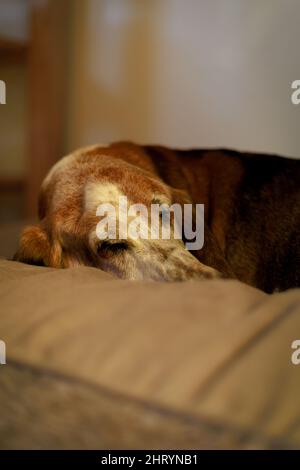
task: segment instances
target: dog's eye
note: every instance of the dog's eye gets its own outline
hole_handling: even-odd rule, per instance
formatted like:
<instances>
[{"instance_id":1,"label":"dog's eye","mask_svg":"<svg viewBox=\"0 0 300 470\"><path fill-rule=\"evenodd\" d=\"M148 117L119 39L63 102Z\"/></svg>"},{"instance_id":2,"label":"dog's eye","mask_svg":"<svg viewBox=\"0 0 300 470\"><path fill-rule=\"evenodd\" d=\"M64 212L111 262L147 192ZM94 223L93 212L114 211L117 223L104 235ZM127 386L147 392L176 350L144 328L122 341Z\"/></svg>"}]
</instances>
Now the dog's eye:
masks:
<instances>
[{"instance_id":1,"label":"dog's eye","mask_svg":"<svg viewBox=\"0 0 300 470\"><path fill-rule=\"evenodd\" d=\"M105 255L118 254L128 249L128 243L125 241L120 241L116 242L112 240L105 240L100 243L99 244L97 248L97 253L100 255Z\"/></svg>"}]
</instances>

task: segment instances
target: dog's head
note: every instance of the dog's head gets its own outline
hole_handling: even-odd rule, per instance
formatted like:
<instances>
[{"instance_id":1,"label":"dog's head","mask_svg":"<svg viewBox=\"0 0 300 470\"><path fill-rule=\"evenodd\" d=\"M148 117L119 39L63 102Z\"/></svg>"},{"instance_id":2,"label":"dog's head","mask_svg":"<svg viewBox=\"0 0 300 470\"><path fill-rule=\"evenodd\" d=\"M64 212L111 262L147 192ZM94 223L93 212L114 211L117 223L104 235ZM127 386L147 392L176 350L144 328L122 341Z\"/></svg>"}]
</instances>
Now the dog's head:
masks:
<instances>
[{"instance_id":1,"label":"dog's head","mask_svg":"<svg viewBox=\"0 0 300 470\"><path fill-rule=\"evenodd\" d=\"M183 280L195 278L209 278L218 277L218 272L211 268L200 263L186 248L182 239L175 236L174 223L170 224L169 237L162 237L162 218L160 213L153 222L151 218L153 207L157 210L176 204L181 207L190 200L184 191L171 188L152 172L110 155L109 148L100 148L92 151L79 151L64 158L53 167L42 185L39 206L40 223L26 228L23 232L15 259L27 263L61 268L79 265L93 266L113 273L122 278L132 279L173 280ZM158 231L153 237L153 223ZM167 220L174 222L173 212ZM120 207L126 199L127 206ZM148 212L143 214L143 208L147 208ZM141 235L133 237L133 232Z\"/></svg>"}]
</instances>

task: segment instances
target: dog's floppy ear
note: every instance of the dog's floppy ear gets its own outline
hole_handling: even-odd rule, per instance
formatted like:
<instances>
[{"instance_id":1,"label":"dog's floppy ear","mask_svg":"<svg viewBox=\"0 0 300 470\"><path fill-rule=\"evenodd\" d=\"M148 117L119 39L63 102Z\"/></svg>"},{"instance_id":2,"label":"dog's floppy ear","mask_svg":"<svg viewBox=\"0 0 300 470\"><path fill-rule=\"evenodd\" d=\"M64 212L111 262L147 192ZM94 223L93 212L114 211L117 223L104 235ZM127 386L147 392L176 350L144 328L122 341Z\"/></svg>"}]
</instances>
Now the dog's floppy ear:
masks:
<instances>
[{"instance_id":1,"label":"dog's floppy ear","mask_svg":"<svg viewBox=\"0 0 300 470\"><path fill-rule=\"evenodd\" d=\"M48 237L46 231L39 225L33 225L25 228L22 233L21 236L18 250L14 256L13 260L30 264L43 266L48 265L49 261L50 249L50 245Z\"/></svg>"}]
</instances>

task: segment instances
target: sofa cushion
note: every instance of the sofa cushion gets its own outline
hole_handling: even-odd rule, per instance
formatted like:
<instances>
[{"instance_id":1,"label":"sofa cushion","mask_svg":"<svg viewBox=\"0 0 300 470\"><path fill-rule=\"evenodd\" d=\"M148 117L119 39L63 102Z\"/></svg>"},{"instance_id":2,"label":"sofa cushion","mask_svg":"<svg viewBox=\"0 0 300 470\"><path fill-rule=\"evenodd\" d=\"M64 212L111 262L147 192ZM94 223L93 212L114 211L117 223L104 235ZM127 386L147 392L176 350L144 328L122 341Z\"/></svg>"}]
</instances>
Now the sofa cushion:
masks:
<instances>
[{"instance_id":1,"label":"sofa cushion","mask_svg":"<svg viewBox=\"0 0 300 470\"><path fill-rule=\"evenodd\" d=\"M61 270L32 266L0 260L0 338L6 342L7 364L0 366L0 397L1 403L0 446L4 448L263 448L300 447L300 403L298 398L300 387L300 367L291 363L291 343L300 337L300 289L269 295L236 281L224 280L163 283L116 280L112 276L97 269L84 267Z\"/></svg>"}]
</instances>

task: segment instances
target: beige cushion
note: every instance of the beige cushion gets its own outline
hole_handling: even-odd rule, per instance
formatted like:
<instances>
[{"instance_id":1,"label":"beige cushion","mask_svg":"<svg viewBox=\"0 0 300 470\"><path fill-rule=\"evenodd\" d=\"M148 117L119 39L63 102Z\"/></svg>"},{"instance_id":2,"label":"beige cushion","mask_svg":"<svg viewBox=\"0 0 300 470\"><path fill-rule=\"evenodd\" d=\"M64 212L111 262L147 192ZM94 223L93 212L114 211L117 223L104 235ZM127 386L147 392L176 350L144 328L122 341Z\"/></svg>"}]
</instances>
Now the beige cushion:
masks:
<instances>
[{"instance_id":1,"label":"beige cushion","mask_svg":"<svg viewBox=\"0 0 300 470\"><path fill-rule=\"evenodd\" d=\"M183 283L161 283L122 281L98 270L84 267L64 270L36 267L0 260L0 337L7 345L7 365L0 365L0 447L5 448L197 448L300 447L300 367L291 363L291 343L300 337L300 289L270 296L236 281L191 281Z\"/></svg>"}]
</instances>

